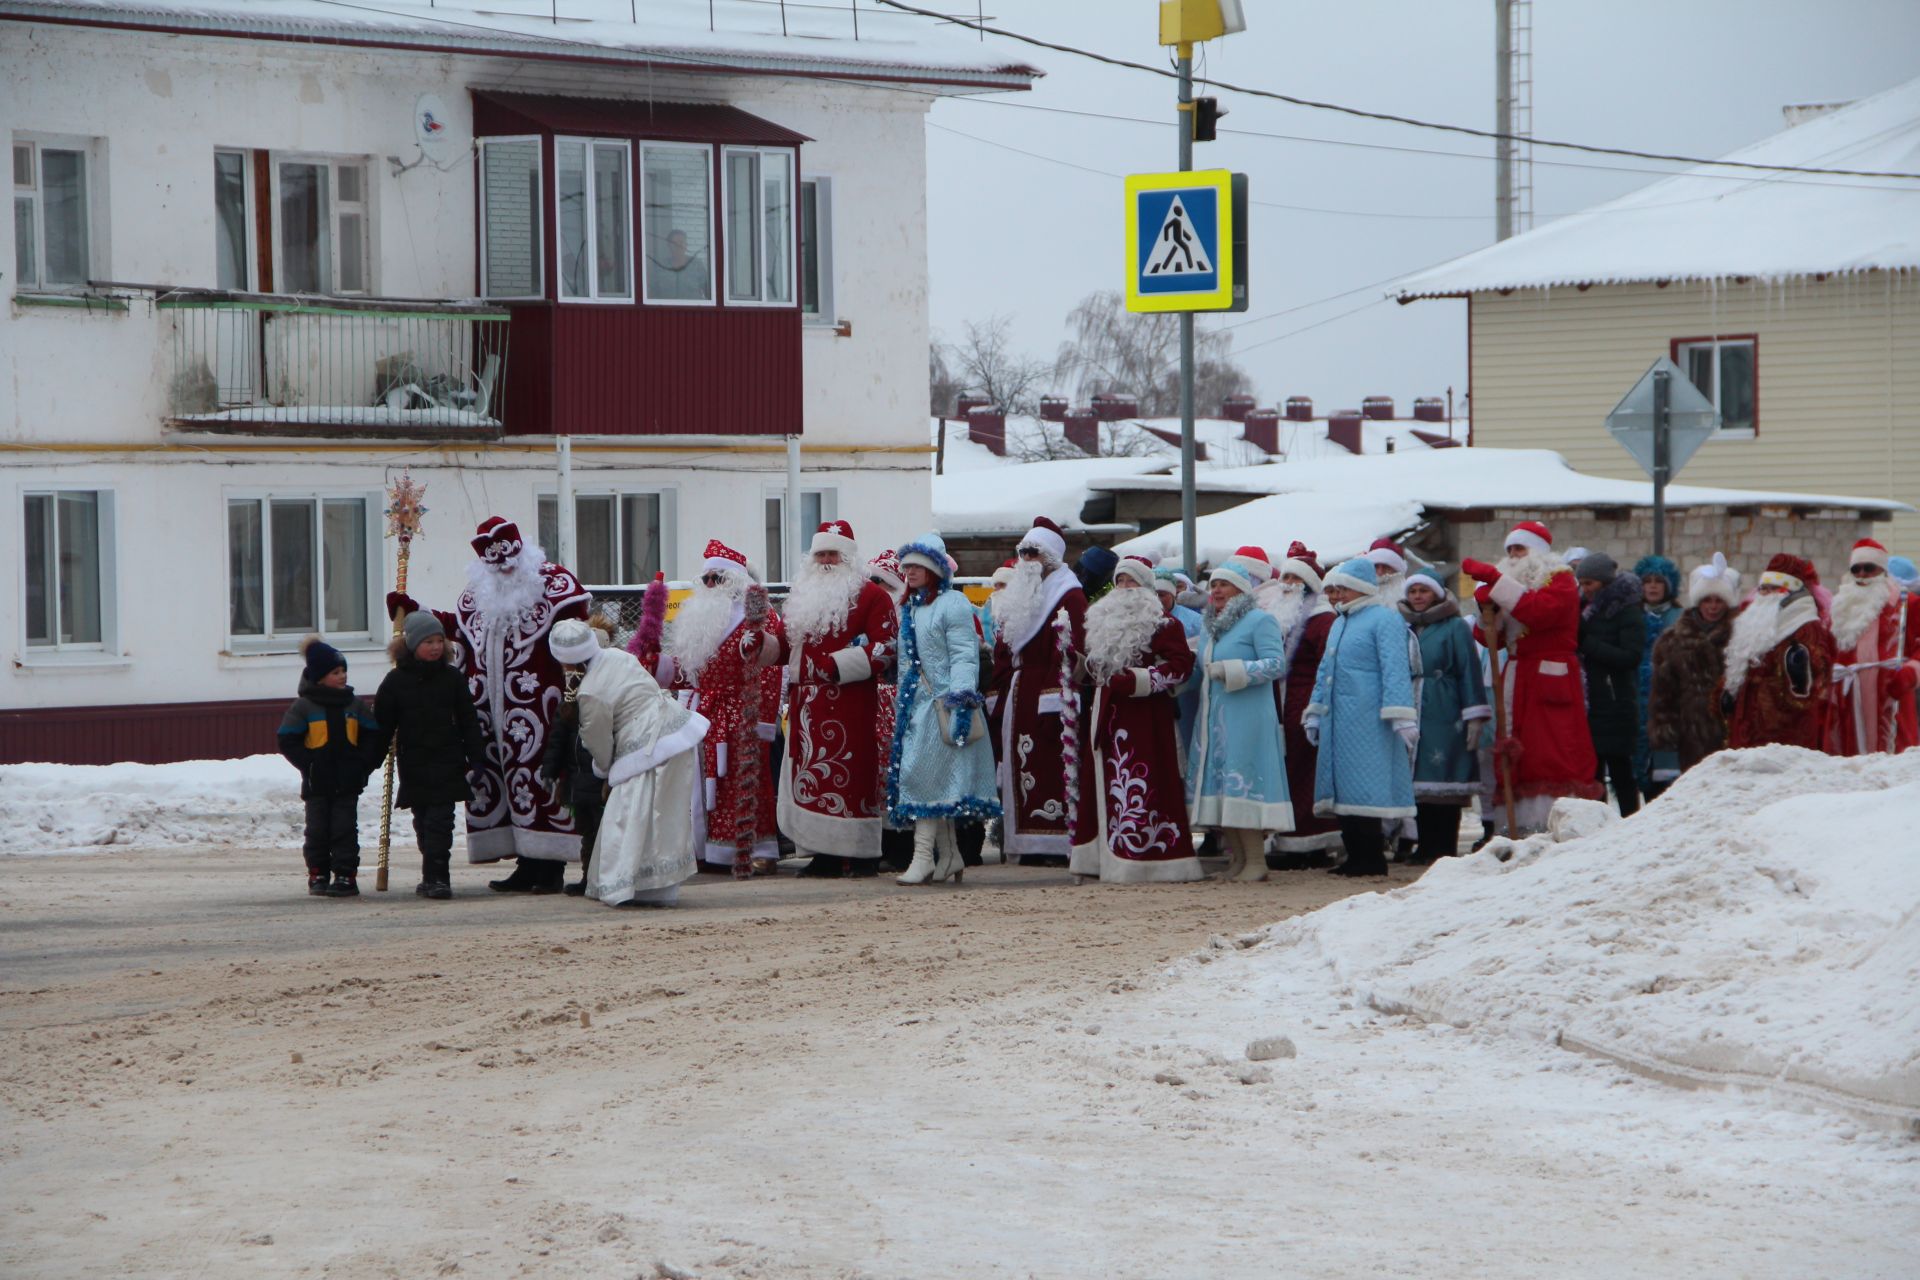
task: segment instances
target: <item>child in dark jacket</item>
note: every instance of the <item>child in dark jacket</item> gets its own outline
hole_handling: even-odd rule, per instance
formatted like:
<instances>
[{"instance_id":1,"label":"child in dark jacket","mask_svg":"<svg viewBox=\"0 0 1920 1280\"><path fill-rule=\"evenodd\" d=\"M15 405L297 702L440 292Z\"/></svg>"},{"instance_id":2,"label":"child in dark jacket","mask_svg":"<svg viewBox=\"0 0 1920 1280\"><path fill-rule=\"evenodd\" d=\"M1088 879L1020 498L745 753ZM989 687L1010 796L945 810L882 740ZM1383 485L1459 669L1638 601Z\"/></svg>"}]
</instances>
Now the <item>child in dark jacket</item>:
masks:
<instances>
[{"instance_id":1,"label":"child in dark jacket","mask_svg":"<svg viewBox=\"0 0 1920 1280\"><path fill-rule=\"evenodd\" d=\"M310 896L356 897L359 854L357 816L358 799L385 748L374 714L347 684L347 663L341 652L314 636L302 645L304 665L297 696L283 717L277 736L280 753L299 769L302 777L301 795L305 805L304 851Z\"/></svg>"},{"instance_id":2,"label":"child in dark jacket","mask_svg":"<svg viewBox=\"0 0 1920 1280\"><path fill-rule=\"evenodd\" d=\"M418 896L438 900L451 899L450 864L455 805L472 799L467 775L484 761L484 742L465 676L449 662L448 643L442 623L429 611L409 612L390 650L396 664L376 693L375 710L384 740L390 736L395 744L399 779L397 808L412 810L414 828L422 859L422 879L415 891Z\"/></svg>"}]
</instances>

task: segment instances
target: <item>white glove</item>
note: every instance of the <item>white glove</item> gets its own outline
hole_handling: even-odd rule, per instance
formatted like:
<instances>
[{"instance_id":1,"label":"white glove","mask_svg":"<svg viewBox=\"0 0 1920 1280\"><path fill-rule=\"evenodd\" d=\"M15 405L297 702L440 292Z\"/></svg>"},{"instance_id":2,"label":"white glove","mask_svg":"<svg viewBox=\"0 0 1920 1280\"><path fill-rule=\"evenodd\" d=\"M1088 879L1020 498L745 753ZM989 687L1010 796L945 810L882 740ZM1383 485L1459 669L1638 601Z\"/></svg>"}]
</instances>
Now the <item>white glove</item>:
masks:
<instances>
[{"instance_id":1,"label":"white glove","mask_svg":"<svg viewBox=\"0 0 1920 1280\"><path fill-rule=\"evenodd\" d=\"M1206 674L1208 678L1224 682L1227 669L1225 661L1214 661L1206 664Z\"/></svg>"},{"instance_id":2,"label":"white glove","mask_svg":"<svg viewBox=\"0 0 1920 1280\"><path fill-rule=\"evenodd\" d=\"M1478 752L1484 732L1485 720L1476 719L1465 723L1465 749L1470 753Z\"/></svg>"},{"instance_id":3,"label":"white glove","mask_svg":"<svg viewBox=\"0 0 1920 1280\"><path fill-rule=\"evenodd\" d=\"M1321 722L1320 717L1314 716L1303 719L1303 731L1310 744L1317 747L1319 742Z\"/></svg>"},{"instance_id":4,"label":"white glove","mask_svg":"<svg viewBox=\"0 0 1920 1280\"><path fill-rule=\"evenodd\" d=\"M1411 751L1416 748L1419 736L1418 723L1412 720L1400 720L1393 723L1394 730Z\"/></svg>"}]
</instances>

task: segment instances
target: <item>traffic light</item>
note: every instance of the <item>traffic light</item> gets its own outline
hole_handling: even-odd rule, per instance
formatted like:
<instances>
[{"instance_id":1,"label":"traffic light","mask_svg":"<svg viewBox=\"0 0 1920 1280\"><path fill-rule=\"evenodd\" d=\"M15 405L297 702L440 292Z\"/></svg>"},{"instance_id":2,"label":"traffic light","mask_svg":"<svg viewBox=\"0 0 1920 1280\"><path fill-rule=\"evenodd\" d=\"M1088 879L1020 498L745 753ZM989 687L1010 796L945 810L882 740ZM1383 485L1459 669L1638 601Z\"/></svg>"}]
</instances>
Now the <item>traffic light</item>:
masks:
<instances>
[{"instance_id":1,"label":"traffic light","mask_svg":"<svg viewBox=\"0 0 1920 1280\"><path fill-rule=\"evenodd\" d=\"M1219 109L1217 97L1200 97L1193 100L1192 135L1194 141L1199 142L1213 141L1216 137L1218 119L1228 113Z\"/></svg>"}]
</instances>

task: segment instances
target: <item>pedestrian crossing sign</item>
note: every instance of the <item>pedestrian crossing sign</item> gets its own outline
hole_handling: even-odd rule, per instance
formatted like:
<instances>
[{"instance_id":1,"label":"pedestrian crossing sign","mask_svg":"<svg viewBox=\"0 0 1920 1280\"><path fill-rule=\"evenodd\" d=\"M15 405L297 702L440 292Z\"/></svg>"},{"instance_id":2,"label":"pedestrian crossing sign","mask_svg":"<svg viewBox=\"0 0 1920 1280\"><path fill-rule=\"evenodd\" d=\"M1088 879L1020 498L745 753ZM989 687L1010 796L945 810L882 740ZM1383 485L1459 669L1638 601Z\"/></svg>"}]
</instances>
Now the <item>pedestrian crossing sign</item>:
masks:
<instances>
[{"instance_id":1,"label":"pedestrian crossing sign","mask_svg":"<svg viewBox=\"0 0 1920 1280\"><path fill-rule=\"evenodd\" d=\"M1239 311L1247 307L1245 276L1245 176L1224 170L1130 175L1126 179L1127 309L1136 312Z\"/></svg>"}]
</instances>

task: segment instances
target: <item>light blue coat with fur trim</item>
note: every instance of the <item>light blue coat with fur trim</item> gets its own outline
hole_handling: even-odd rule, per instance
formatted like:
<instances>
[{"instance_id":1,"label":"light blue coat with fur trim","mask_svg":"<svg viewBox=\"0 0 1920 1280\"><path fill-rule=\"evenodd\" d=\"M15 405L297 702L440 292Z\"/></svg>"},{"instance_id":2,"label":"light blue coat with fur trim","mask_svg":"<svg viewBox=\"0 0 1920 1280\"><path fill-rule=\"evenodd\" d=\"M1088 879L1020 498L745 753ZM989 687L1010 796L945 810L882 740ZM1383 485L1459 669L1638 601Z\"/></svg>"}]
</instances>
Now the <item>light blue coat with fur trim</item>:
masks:
<instances>
[{"instance_id":1,"label":"light blue coat with fur trim","mask_svg":"<svg viewBox=\"0 0 1920 1280\"><path fill-rule=\"evenodd\" d=\"M1283 737L1272 684L1284 675L1286 665L1282 630L1275 619L1244 594L1228 604L1229 625L1217 636L1203 630L1194 679L1201 696L1187 763L1188 798L1193 826L1287 832L1294 828L1286 776ZM1207 675L1210 664L1225 664L1222 677Z\"/></svg>"},{"instance_id":2,"label":"light blue coat with fur trim","mask_svg":"<svg viewBox=\"0 0 1920 1280\"><path fill-rule=\"evenodd\" d=\"M1305 718L1320 720L1314 808L1315 814L1391 818L1415 816L1412 755L1395 729L1395 722L1419 720L1414 703L1408 627L1398 612L1369 595L1353 602L1338 616L1329 634Z\"/></svg>"},{"instance_id":3,"label":"light blue coat with fur trim","mask_svg":"<svg viewBox=\"0 0 1920 1280\"><path fill-rule=\"evenodd\" d=\"M957 745L944 733L938 705L945 703L954 732L965 736L974 722L985 723L984 700L978 691L980 652L974 608L943 572L937 592L929 602L916 604L917 594L909 591L900 618L898 699L887 781L888 821L895 825L908 825L921 818L999 817L1000 807L990 738L985 736ZM898 549L903 560L915 550L944 566L946 555L943 540L929 533Z\"/></svg>"}]
</instances>

